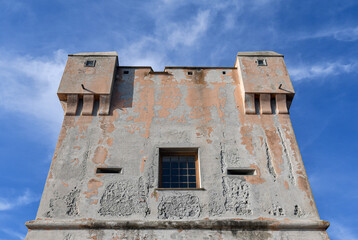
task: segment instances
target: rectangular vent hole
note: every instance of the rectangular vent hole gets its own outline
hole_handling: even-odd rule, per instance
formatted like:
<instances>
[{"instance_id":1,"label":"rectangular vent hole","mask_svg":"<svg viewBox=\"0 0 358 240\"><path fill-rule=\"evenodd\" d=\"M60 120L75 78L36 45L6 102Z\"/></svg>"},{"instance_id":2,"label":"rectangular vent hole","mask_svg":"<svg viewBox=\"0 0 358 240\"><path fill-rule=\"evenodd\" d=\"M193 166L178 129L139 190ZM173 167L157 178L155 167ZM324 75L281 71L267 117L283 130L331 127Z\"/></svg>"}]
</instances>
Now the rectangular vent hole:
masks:
<instances>
[{"instance_id":1,"label":"rectangular vent hole","mask_svg":"<svg viewBox=\"0 0 358 240\"><path fill-rule=\"evenodd\" d=\"M190 71L189 70L188 75L192 75L194 73Z\"/></svg>"},{"instance_id":2,"label":"rectangular vent hole","mask_svg":"<svg viewBox=\"0 0 358 240\"><path fill-rule=\"evenodd\" d=\"M105 168L97 168L96 171L97 174L117 174L121 173L122 169L123 168L107 167Z\"/></svg>"},{"instance_id":3,"label":"rectangular vent hole","mask_svg":"<svg viewBox=\"0 0 358 240\"><path fill-rule=\"evenodd\" d=\"M94 60L87 60L85 63L85 67L94 67L96 63L96 61Z\"/></svg>"},{"instance_id":4,"label":"rectangular vent hole","mask_svg":"<svg viewBox=\"0 0 358 240\"><path fill-rule=\"evenodd\" d=\"M129 71L123 71L123 74L129 74Z\"/></svg>"},{"instance_id":5,"label":"rectangular vent hole","mask_svg":"<svg viewBox=\"0 0 358 240\"><path fill-rule=\"evenodd\" d=\"M230 175L255 175L255 169L247 168L230 168L228 169L227 170L227 174Z\"/></svg>"}]
</instances>

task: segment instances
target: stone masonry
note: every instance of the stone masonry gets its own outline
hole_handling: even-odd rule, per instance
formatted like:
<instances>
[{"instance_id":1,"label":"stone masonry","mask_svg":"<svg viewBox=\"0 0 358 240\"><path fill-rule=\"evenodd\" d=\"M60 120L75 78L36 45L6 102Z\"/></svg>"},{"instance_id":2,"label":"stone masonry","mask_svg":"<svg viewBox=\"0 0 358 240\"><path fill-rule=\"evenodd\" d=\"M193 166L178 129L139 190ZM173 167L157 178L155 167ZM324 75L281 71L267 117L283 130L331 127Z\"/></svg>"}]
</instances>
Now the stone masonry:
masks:
<instances>
[{"instance_id":1,"label":"stone masonry","mask_svg":"<svg viewBox=\"0 0 358 240\"><path fill-rule=\"evenodd\" d=\"M238 52L234 67L167 67L161 72L154 72L151 67L119 66L117 52L78 53L69 56L58 91L58 96L64 110L64 120L36 218L26 223L29 230L25 240L130 239L327 239L328 222L320 220L290 120L289 110L295 94L282 54L268 52ZM169 151L195 153L196 188L167 188L161 187L163 173L161 159L162 154Z\"/></svg>"}]
</instances>

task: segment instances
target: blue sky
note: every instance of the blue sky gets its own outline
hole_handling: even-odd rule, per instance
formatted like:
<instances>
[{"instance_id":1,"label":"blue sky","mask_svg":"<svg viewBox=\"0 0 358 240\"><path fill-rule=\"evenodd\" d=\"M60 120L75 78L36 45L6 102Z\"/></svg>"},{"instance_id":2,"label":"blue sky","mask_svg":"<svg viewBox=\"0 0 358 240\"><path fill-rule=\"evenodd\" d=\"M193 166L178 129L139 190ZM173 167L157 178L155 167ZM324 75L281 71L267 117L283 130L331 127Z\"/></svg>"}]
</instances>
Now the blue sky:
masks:
<instances>
[{"instance_id":1,"label":"blue sky","mask_svg":"<svg viewBox=\"0 0 358 240\"><path fill-rule=\"evenodd\" d=\"M38 206L61 125L63 114L56 93L68 53L118 50L121 65L148 65L159 71L166 66L233 66L237 51L271 50L285 55L285 59L296 93L291 109L291 118L321 218L332 222L328 232L332 239L358 239L358 160L357 94L358 86L358 2L354 0L301 1L287 0L198 0L194 1L182 0L112 1L72 0L0 0L0 157L2 164L0 171L0 239L23 239L27 231L24 222L35 218Z\"/></svg>"}]
</instances>

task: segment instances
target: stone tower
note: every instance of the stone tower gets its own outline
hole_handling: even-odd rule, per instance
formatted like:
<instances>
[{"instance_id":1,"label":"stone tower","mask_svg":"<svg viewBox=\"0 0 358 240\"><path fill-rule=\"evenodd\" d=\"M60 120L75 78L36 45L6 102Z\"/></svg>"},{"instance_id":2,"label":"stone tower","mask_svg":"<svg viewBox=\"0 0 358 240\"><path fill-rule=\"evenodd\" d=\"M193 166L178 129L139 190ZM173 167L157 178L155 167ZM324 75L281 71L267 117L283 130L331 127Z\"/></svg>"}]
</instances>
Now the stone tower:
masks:
<instances>
[{"instance_id":1,"label":"stone tower","mask_svg":"<svg viewBox=\"0 0 358 240\"><path fill-rule=\"evenodd\" d=\"M36 218L26 223L29 230L26 240L128 239L329 239L326 230L330 223L320 220L292 127L288 110L295 94L282 55L274 52L239 52L234 67L167 67L161 72L153 71L151 67L119 66L117 52L76 53L69 56L58 91L58 96L64 110L64 120Z\"/></svg>"}]
</instances>

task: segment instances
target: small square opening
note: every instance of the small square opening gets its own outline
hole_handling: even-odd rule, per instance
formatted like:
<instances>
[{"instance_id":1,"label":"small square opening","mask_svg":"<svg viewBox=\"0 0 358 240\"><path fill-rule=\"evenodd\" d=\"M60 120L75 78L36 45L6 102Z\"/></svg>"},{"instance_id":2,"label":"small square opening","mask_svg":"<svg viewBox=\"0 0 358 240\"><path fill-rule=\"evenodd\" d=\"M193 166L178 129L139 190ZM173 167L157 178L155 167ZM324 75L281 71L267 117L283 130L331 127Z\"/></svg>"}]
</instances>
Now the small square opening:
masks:
<instances>
[{"instance_id":1,"label":"small square opening","mask_svg":"<svg viewBox=\"0 0 358 240\"><path fill-rule=\"evenodd\" d=\"M257 59L257 61L256 61L258 66L267 66L266 60L264 59Z\"/></svg>"},{"instance_id":2,"label":"small square opening","mask_svg":"<svg viewBox=\"0 0 358 240\"><path fill-rule=\"evenodd\" d=\"M189 75L193 75L193 72L189 71L188 74Z\"/></svg>"},{"instance_id":3,"label":"small square opening","mask_svg":"<svg viewBox=\"0 0 358 240\"><path fill-rule=\"evenodd\" d=\"M94 67L96 63L96 61L94 60L87 60L85 63L85 67Z\"/></svg>"}]
</instances>

